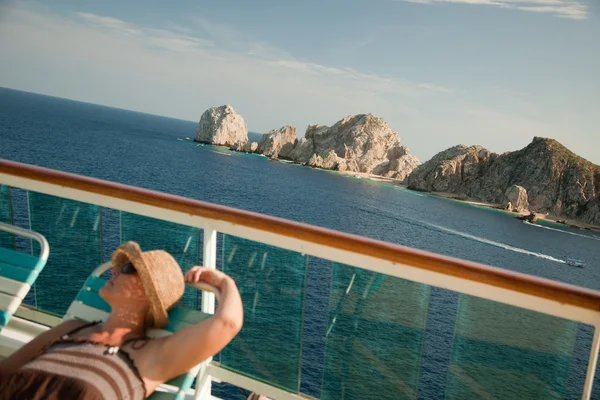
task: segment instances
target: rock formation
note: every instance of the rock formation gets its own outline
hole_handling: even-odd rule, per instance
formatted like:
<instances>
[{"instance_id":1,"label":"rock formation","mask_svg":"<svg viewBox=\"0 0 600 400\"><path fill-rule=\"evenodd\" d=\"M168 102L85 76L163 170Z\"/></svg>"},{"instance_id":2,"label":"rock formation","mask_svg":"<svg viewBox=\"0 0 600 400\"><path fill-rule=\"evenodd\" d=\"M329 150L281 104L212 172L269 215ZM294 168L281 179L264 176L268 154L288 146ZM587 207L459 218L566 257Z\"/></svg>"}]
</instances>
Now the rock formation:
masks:
<instances>
[{"instance_id":1,"label":"rock formation","mask_svg":"<svg viewBox=\"0 0 600 400\"><path fill-rule=\"evenodd\" d=\"M468 197L470 193L469 189L482 173L482 168L487 165L488 161L497 156L480 146L473 146L469 147L462 145L458 145L437 154L430 160L415 169L408 179L409 188L416 190L425 191L446 192Z\"/></svg>"},{"instance_id":2,"label":"rock formation","mask_svg":"<svg viewBox=\"0 0 600 400\"><path fill-rule=\"evenodd\" d=\"M391 160L387 168L387 172L380 175L387 177L393 178L404 182L412 172L416 168L420 165L420 160L416 156L411 154L407 154L396 159ZM377 170L373 172L379 175ZM386 167L385 165L382 167Z\"/></svg>"},{"instance_id":3,"label":"rock formation","mask_svg":"<svg viewBox=\"0 0 600 400\"><path fill-rule=\"evenodd\" d=\"M506 191L513 185L520 185L527 191L530 209L540 212L547 212L553 215L567 217L591 224L600 224L600 167L574 154L554 139L534 138L533 142L524 149L499 155L490 152L480 146L457 146L439 153L430 160L417 168L408 178L408 188L424 191L447 192L481 201L502 204L505 200Z\"/></svg>"},{"instance_id":4,"label":"rock formation","mask_svg":"<svg viewBox=\"0 0 600 400\"><path fill-rule=\"evenodd\" d=\"M409 154L408 148L400 145L400 139L397 133L392 131L384 120L369 114L361 114L344 118L330 127L322 125L309 125L304 138L295 141L294 146L286 156L280 152L279 157L306 164L313 167L365 173L379 175L396 179L404 180L419 163L418 158Z\"/></svg>"},{"instance_id":5,"label":"rock formation","mask_svg":"<svg viewBox=\"0 0 600 400\"><path fill-rule=\"evenodd\" d=\"M279 129L273 130L268 133L264 134L262 139L258 145L257 152L266 156L276 159L281 156L283 158L288 158L291 152L294 148L294 145L297 139L296 130L295 126L285 126Z\"/></svg>"},{"instance_id":6,"label":"rock formation","mask_svg":"<svg viewBox=\"0 0 600 400\"><path fill-rule=\"evenodd\" d=\"M234 147L237 143L244 145L248 140L248 132L247 127L242 116L235 112L232 106L228 105L210 108L203 113L200 119L196 133L195 142Z\"/></svg>"},{"instance_id":7,"label":"rock formation","mask_svg":"<svg viewBox=\"0 0 600 400\"><path fill-rule=\"evenodd\" d=\"M312 139L309 140L304 137L296 142L292 150L289 155L289 159L301 163L307 163L311 159L314 152L314 148Z\"/></svg>"},{"instance_id":8,"label":"rock formation","mask_svg":"<svg viewBox=\"0 0 600 400\"><path fill-rule=\"evenodd\" d=\"M521 186L513 185L506 190L504 207L506 210L520 213L527 212L529 209L528 195L526 189Z\"/></svg>"},{"instance_id":9,"label":"rock formation","mask_svg":"<svg viewBox=\"0 0 600 400\"><path fill-rule=\"evenodd\" d=\"M231 147L230 148L231 150L239 152L252 153L258 152L257 151L258 147L258 143L256 142L246 142L244 143L238 142Z\"/></svg>"}]
</instances>

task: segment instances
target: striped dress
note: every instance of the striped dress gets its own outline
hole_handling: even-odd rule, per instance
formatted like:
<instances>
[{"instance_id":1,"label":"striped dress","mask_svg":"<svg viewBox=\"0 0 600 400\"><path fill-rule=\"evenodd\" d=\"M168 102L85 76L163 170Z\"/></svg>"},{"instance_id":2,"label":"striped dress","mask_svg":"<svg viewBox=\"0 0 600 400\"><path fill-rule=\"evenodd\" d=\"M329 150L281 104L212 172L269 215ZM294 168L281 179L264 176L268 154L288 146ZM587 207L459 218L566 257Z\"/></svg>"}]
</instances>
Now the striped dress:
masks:
<instances>
[{"instance_id":1,"label":"striped dress","mask_svg":"<svg viewBox=\"0 0 600 400\"><path fill-rule=\"evenodd\" d=\"M74 397L82 399L109 399L138 400L146 398L145 387L143 381L135 365L127 353L116 346L108 346L93 342L69 339L69 335L64 335L61 339L50 346L42 353L19 370L16 375L21 375L13 379L12 386L4 389L15 394L27 394L33 398L40 399L53 398L60 399L68 393L69 398ZM52 390L70 390L76 393L67 392L52 394ZM19 387L36 385L42 388L36 388ZM76 329L71 334L90 325L89 324ZM9 398L2 396L9 393L0 393L0 399ZM39 393L31 392L35 388Z\"/></svg>"}]
</instances>

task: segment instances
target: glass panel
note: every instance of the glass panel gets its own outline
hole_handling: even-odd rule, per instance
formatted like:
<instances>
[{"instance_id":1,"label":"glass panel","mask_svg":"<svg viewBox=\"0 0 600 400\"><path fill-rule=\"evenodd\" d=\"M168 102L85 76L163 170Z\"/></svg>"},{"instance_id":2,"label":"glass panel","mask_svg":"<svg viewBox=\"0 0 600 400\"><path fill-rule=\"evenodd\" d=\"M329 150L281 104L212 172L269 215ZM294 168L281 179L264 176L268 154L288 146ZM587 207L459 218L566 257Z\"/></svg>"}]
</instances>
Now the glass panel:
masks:
<instances>
[{"instance_id":1,"label":"glass panel","mask_svg":"<svg viewBox=\"0 0 600 400\"><path fill-rule=\"evenodd\" d=\"M102 262L100 210L98 206L60 198L34 192L28 192L28 199L31 229L40 233L46 237L50 247L50 254L46 266L35 283L37 307L43 310L63 315L90 273ZM33 254L39 254L39 245L34 243Z\"/></svg>"},{"instance_id":2,"label":"glass panel","mask_svg":"<svg viewBox=\"0 0 600 400\"><path fill-rule=\"evenodd\" d=\"M316 257L310 256L308 262L304 306L305 311L303 324L301 384L300 389L302 394L319 399L321 395L323 379L326 340L325 335L328 329L329 307L329 297L333 265L331 261Z\"/></svg>"},{"instance_id":3,"label":"glass panel","mask_svg":"<svg viewBox=\"0 0 600 400\"><path fill-rule=\"evenodd\" d=\"M12 224L12 209L11 204L9 187L4 185L0 185L0 221L5 223ZM14 235L1 231L0 232L0 246L2 247L14 249L15 247Z\"/></svg>"},{"instance_id":4,"label":"glass panel","mask_svg":"<svg viewBox=\"0 0 600 400\"><path fill-rule=\"evenodd\" d=\"M156 249L161 249L167 251L177 260L183 271L186 271L195 265L199 265L199 252L200 230L197 228L165 221L130 213L121 212L121 238L122 242L131 240L138 242L141 247L144 251ZM197 308L198 290L191 288L187 288L182 300L187 307Z\"/></svg>"},{"instance_id":5,"label":"glass panel","mask_svg":"<svg viewBox=\"0 0 600 400\"><path fill-rule=\"evenodd\" d=\"M565 397L570 364L580 324L574 322L524 309L461 294L457 314L454 345L446 393L447 399L479 399L483 398L506 399L560 399Z\"/></svg>"},{"instance_id":6,"label":"glass panel","mask_svg":"<svg viewBox=\"0 0 600 400\"><path fill-rule=\"evenodd\" d=\"M221 352L221 364L226 367L269 383L295 392L299 391L301 351L301 337L307 257L302 254L223 234L222 269L236 281L243 299L245 317L243 329L233 341Z\"/></svg>"},{"instance_id":7,"label":"glass panel","mask_svg":"<svg viewBox=\"0 0 600 400\"><path fill-rule=\"evenodd\" d=\"M429 286L347 266L334 264L329 309L329 325L326 335L325 369L323 382L322 399L413 399L417 398L422 353L430 293Z\"/></svg>"}]
</instances>

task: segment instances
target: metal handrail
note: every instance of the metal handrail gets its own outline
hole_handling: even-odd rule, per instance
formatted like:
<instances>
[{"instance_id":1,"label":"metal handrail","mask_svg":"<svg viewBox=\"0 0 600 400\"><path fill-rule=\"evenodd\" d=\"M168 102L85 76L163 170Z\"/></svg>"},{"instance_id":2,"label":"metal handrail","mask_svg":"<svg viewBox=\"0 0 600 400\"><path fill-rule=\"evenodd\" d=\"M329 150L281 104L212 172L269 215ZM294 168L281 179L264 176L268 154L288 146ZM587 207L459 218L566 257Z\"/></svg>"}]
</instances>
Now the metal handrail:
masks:
<instances>
[{"instance_id":1,"label":"metal handrail","mask_svg":"<svg viewBox=\"0 0 600 400\"><path fill-rule=\"evenodd\" d=\"M486 265L436 254L429 252L297 222L145 189L0 159L0 182L25 189L127 211L122 205L135 203L136 207L130 207L132 212L142 213L138 205L148 206L158 211L175 212L185 217L178 221L168 220L192 226L217 228L219 232L228 233L245 228L253 230L254 234L247 238L256 240L256 233L273 235L324 246L329 250L335 249L402 265L408 265L418 269L489 285L594 311L600 311L600 292L580 287ZM283 242L279 247L291 249ZM323 255L301 251L319 257ZM194 224L191 217L199 217ZM56 192L55 187L60 187L60 194Z\"/></svg>"}]
</instances>

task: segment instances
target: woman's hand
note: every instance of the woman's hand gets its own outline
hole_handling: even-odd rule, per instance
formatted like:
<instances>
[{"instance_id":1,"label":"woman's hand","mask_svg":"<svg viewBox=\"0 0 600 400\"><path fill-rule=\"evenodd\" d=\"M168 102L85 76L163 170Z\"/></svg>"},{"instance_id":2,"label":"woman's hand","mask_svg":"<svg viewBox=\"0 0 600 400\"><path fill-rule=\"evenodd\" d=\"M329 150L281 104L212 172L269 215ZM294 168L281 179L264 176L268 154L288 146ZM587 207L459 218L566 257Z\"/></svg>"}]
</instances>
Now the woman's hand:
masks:
<instances>
[{"instance_id":1,"label":"woman's hand","mask_svg":"<svg viewBox=\"0 0 600 400\"><path fill-rule=\"evenodd\" d=\"M221 289L224 283L227 279L231 279L224 273L218 270L210 268L199 266L194 266L188 271L186 273L184 277L185 281L192 283L204 282Z\"/></svg>"},{"instance_id":2,"label":"woman's hand","mask_svg":"<svg viewBox=\"0 0 600 400\"><path fill-rule=\"evenodd\" d=\"M220 271L199 266L195 266L185 273L185 281L192 283L205 283L217 287L220 291L219 307L211 317L205 319L197 324L186 327L163 339L159 342L160 350L156 352L156 359L157 371L154 376L161 381L166 381L187 371L222 350L237 334L241 330L243 323L243 307L240 295L236 285L232 278Z\"/></svg>"}]
</instances>

